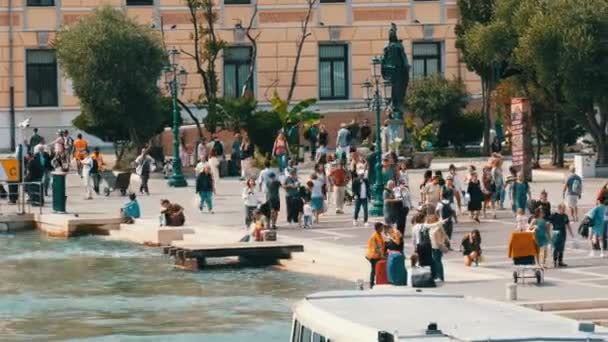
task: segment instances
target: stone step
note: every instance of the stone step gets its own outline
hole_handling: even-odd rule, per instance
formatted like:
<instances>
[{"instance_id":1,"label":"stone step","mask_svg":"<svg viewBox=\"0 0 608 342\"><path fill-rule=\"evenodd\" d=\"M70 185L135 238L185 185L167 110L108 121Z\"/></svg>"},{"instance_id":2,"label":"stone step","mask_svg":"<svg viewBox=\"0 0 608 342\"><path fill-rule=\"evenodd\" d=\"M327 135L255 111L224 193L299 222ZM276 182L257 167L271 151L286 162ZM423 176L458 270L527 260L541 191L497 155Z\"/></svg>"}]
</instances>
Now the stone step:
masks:
<instances>
[{"instance_id":1,"label":"stone step","mask_svg":"<svg viewBox=\"0 0 608 342\"><path fill-rule=\"evenodd\" d=\"M570 310L556 311L552 311L551 313L561 316L577 320L583 320L590 321L597 320L608 320L608 308L599 308L597 309Z\"/></svg>"},{"instance_id":2,"label":"stone step","mask_svg":"<svg viewBox=\"0 0 608 342\"><path fill-rule=\"evenodd\" d=\"M182 240L186 236L191 235L195 233L195 229L187 226L177 227L164 227L158 226L158 223L152 220L141 219L137 219L134 224L120 224L120 230L110 231L110 238L112 239L131 242L139 244L154 246L164 246L171 245L172 242Z\"/></svg>"},{"instance_id":3,"label":"stone step","mask_svg":"<svg viewBox=\"0 0 608 342\"><path fill-rule=\"evenodd\" d=\"M562 300L547 302L532 302L523 304L523 306L534 309L540 311L558 311L581 310L608 308L608 298L598 298L596 299L568 300Z\"/></svg>"}]
</instances>

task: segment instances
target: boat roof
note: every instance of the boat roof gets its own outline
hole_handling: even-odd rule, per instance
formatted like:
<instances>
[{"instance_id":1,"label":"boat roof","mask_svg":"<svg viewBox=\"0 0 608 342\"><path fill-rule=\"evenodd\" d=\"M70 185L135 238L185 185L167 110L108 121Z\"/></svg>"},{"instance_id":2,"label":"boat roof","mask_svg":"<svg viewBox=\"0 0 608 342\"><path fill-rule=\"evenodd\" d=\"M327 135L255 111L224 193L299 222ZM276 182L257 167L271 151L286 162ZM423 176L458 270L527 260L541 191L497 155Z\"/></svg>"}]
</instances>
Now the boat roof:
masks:
<instances>
[{"instance_id":1,"label":"boat roof","mask_svg":"<svg viewBox=\"0 0 608 342\"><path fill-rule=\"evenodd\" d=\"M394 340L408 340L424 338L424 341L544 341L607 341L608 330L596 326L594 333L583 332L579 330L579 323L573 320L507 303L466 296L442 294L412 289L385 288L387 289L360 291L334 291L311 294L303 300L304 304L311 305L316 312L323 312L324 316L335 317L340 320L379 331L385 331L399 337ZM437 331L427 331L430 323L436 323ZM298 306L293 310L298 317Z\"/></svg>"}]
</instances>

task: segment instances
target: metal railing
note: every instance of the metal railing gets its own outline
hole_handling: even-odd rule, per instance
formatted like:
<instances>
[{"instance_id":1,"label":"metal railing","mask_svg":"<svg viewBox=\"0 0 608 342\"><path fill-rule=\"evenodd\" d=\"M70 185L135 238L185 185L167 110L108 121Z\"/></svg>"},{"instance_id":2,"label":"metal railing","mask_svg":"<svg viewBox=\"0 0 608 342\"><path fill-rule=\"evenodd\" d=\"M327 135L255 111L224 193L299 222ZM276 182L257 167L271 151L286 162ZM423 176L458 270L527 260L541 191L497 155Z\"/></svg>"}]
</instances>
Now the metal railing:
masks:
<instances>
[{"instance_id":1,"label":"metal railing","mask_svg":"<svg viewBox=\"0 0 608 342\"><path fill-rule=\"evenodd\" d=\"M44 192L44 181L38 182L21 182L17 183L7 182L0 182L0 214L4 214L15 213L20 215L33 212L36 210L32 207L37 207L38 214L42 214L42 210L45 201ZM11 210L13 208L16 210Z\"/></svg>"}]
</instances>

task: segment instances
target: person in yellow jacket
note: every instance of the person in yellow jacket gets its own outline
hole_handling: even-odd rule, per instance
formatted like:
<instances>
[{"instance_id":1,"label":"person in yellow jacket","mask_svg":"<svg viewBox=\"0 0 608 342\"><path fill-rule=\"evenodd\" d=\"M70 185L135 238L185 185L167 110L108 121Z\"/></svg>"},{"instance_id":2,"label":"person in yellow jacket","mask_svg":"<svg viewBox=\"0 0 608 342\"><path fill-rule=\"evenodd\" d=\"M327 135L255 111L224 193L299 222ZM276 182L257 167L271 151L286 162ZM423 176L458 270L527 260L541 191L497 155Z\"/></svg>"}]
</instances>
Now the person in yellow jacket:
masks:
<instances>
[{"instance_id":1,"label":"person in yellow jacket","mask_svg":"<svg viewBox=\"0 0 608 342\"><path fill-rule=\"evenodd\" d=\"M100 191L101 172L104 170L104 163L102 154L100 152L99 147L95 147L94 151L91 156L91 158L94 162L94 166L92 167L90 176L91 176L93 183L93 188L96 194L99 195Z\"/></svg>"},{"instance_id":2,"label":"person in yellow jacket","mask_svg":"<svg viewBox=\"0 0 608 342\"><path fill-rule=\"evenodd\" d=\"M380 222L376 222L374 228L375 230L368 240L368 248L366 257L369 261L371 265L370 280L370 288L374 286L375 282L375 273L376 263L385 257L385 244L382 232L384 228L384 224Z\"/></svg>"}]
</instances>

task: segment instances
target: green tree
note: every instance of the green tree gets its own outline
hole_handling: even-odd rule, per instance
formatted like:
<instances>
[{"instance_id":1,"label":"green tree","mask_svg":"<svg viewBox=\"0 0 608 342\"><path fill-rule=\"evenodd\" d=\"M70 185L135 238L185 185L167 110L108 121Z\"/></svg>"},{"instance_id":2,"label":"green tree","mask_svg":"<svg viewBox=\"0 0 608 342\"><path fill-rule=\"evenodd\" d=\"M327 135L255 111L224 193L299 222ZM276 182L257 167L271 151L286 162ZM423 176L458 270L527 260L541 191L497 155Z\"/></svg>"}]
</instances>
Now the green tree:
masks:
<instances>
[{"instance_id":1,"label":"green tree","mask_svg":"<svg viewBox=\"0 0 608 342\"><path fill-rule=\"evenodd\" d=\"M206 128L210 131L214 133L222 119L218 116L218 78L216 68L216 62L220 53L227 44L216 32L216 24L218 20L218 13L214 8L214 3L210 0L186 0L186 4L188 8L193 29L191 37L193 42L193 52L182 50L183 53L191 57L195 62L197 72L200 76L202 81L204 93L201 94L199 100L199 106L207 109L207 114L203 121L204 121Z\"/></svg>"},{"instance_id":2,"label":"green tree","mask_svg":"<svg viewBox=\"0 0 608 342\"><path fill-rule=\"evenodd\" d=\"M471 39L469 35L472 30L480 25L484 25L490 23L494 15L496 0L458 0L457 4L460 12L460 22L456 25L455 30L457 37L456 46L461 52L461 57L469 69L480 76L482 84L482 107L484 127L483 133L484 139L484 152L489 155L490 151L490 144L489 144L491 124L491 116L490 95L492 90L496 84L496 73L497 65L493 57L490 61L478 56L482 51L471 46Z\"/></svg>"},{"instance_id":3,"label":"green tree","mask_svg":"<svg viewBox=\"0 0 608 342\"><path fill-rule=\"evenodd\" d=\"M246 97L232 98L218 98L218 117L216 125L223 129L228 129L235 132L239 132L244 129L247 130L249 122L257 107L257 102L254 97L244 96Z\"/></svg>"},{"instance_id":4,"label":"green tree","mask_svg":"<svg viewBox=\"0 0 608 342\"><path fill-rule=\"evenodd\" d=\"M162 130L169 117L168 102L162 100L157 84L166 58L159 35L150 28L139 24L124 13L108 6L96 9L93 15L85 17L76 24L62 29L58 34L53 44L62 69L72 81L74 91L80 101L81 113L74 121L76 127L96 135L105 140L113 142L118 161L122 158L126 146L138 147L144 144L154 135Z\"/></svg>"},{"instance_id":5,"label":"green tree","mask_svg":"<svg viewBox=\"0 0 608 342\"><path fill-rule=\"evenodd\" d=\"M463 83L459 80L448 80L440 75L433 75L427 77L414 80L410 83L406 98L406 107L421 120L425 126L432 123L440 124L449 121L451 118L460 116L464 107L468 104L468 95Z\"/></svg>"},{"instance_id":6,"label":"green tree","mask_svg":"<svg viewBox=\"0 0 608 342\"><path fill-rule=\"evenodd\" d=\"M563 165L564 143L568 138L563 127L570 127L568 120L580 123L594 139L598 152L598 162L604 165L608 164L608 81L608 40L606 39L608 31L608 0L554 0L537 5L535 13L520 31L519 43L514 52L514 62L534 77L537 86L548 94L554 112L552 133L555 138L553 142L555 151L554 164ZM600 112L596 113L593 106L599 106Z\"/></svg>"},{"instance_id":7,"label":"green tree","mask_svg":"<svg viewBox=\"0 0 608 342\"><path fill-rule=\"evenodd\" d=\"M281 121L277 113L273 111L258 111L249 118L247 126L247 132L253 144L255 145L259 152L265 155L269 155L272 151L273 144L278 132L282 127Z\"/></svg>"}]
</instances>

